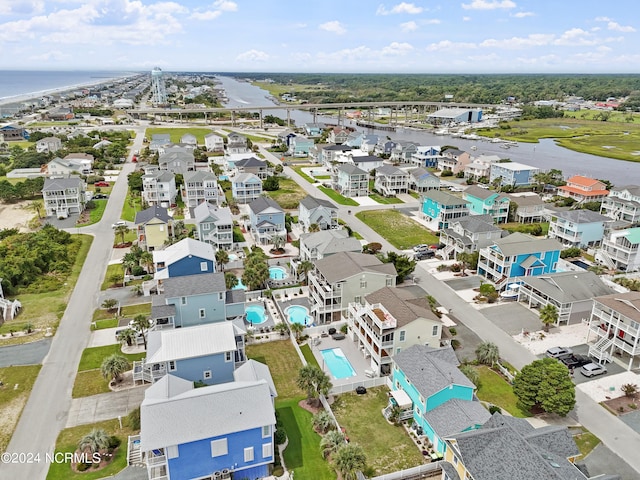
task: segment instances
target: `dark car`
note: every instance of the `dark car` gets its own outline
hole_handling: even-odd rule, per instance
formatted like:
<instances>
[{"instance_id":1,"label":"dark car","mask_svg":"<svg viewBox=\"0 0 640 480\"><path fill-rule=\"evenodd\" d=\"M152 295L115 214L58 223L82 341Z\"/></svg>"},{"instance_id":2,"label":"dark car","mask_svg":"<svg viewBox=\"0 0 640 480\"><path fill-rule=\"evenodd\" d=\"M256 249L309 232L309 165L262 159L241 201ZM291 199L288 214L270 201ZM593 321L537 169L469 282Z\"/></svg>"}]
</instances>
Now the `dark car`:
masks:
<instances>
[{"instance_id":1,"label":"dark car","mask_svg":"<svg viewBox=\"0 0 640 480\"><path fill-rule=\"evenodd\" d=\"M435 256L435 251L431 250L426 250L428 251L421 251L415 254L414 257L415 260L422 260L432 258L436 257Z\"/></svg>"},{"instance_id":2,"label":"dark car","mask_svg":"<svg viewBox=\"0 0 640 480\"><path fill-rule=\"evenodd\" d=\"M583 355L577 355L573 354L575 355L571 355L559 358L560 361L570 369L574 369L579 368L590 363L593 361L590 357Z\"/></svg>"},{"instance_id":3,"label":"dark car","mask_svg":"<svg viewBox=\"0 0 640 480\"><path fill-rule=\"evenodd\" d=\"M108 197L108 195L104 194L96 194L91 198L96 199L107 199Z\"/></svg>"}]
</instances>

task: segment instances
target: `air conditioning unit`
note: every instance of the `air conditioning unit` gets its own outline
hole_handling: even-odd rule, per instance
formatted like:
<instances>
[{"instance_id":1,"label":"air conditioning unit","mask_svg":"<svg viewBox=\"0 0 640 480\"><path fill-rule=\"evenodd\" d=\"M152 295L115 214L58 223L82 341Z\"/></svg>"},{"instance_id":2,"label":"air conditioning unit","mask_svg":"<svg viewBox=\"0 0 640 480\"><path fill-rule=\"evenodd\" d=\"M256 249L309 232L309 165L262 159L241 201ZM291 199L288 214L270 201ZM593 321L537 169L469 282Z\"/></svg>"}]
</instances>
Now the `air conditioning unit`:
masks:
<instances>
[{"instance_id":1,"label":"air conditioning unit","mask_svg":"<svg viewBox=\"0 0 640 480\"><path fill-rule=\"evenodd\" d=\"M221 480L222 478L222 472L220 471L215 471L212 476L213 480Z\"/></svg>"},{"instance_id":2,"label":"air conditioning unit","mask_svg":"<svg viewBox=\"0 0 640 480\"><path fill-rule=\"evenodd\" d=\"M231 471L228 469L223 469L221 472L221 479L223 480L227 480L231 479Z\"/></svg>"}]
</instances>

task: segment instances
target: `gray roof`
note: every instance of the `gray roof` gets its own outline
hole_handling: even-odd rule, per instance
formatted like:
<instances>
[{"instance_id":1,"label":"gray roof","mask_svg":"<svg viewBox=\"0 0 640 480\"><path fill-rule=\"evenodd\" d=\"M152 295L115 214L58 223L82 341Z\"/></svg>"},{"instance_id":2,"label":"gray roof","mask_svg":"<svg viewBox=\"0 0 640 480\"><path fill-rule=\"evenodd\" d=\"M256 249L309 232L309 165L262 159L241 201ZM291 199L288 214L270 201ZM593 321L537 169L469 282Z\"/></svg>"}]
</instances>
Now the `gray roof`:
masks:
<instances>
[{"instance_id":1,"label":"gray roof","mask_svg":"<svg viewBox=\"0 0 640 480\"><path fill-rule=\"evenodd\" d=\"M496 196L496 201L510 198L506 195L488 189L484 189L479 187L475 185L471 185L464 190L464 194L472 196L480 199L485 200L493 196Z\"/></svg>"},{"instance_id":2,"label":"gray roof","mask_svg":"<svg viewBox=\"0 0 640 480\"><path fill-rule=\"evenodd\" d=\"M154 219L158 219L163 221L163 222L167 223L173 218L169 216L167 208L155 205L136 213L134 223L137 225L141 224L145 224Z\"/></svg>"},{"instance_id":3,"label":"gray roof","mask_svg":"<svg viewBox=\"0 0 640 480\"><path fill-rule=\"evenodd\" d=\"M640 196L640 186L631 184L619 187L613 187L610 192L622 192L626 190L627 191L632 195L636 196Z\"/></svg>"},{"instance_id":4,"label":"gray roof","mask_svg":"<svg viewBox=\"0 0 640 480\"><path fill-rule=\"evenodd\" d=\"M300 237L301 243L305 245L308 249L315 249L324 256L341 252L362 252L361 242L354 237L349 237L347 230L325 230L316 232L303 234Z\"/></svg>"},{"instance_id":5,"label":"gray roof","mask_svg":"<svg viewBox=\"0 0 640 480\"><path fill-rule=\"evenodd\" d=\"M164 170L153 170L144 174L144 177L151 178L155 178L157 182L169 182L173 179L175 179L175 173Z\"/></svg>"},{"instance_id":6,"label":"gray roof","mask_svg":"<svg viewBox=\"0 0 640 480\"><path fill-rule=\"evenodd\" d=\"M277 391L268 366L262 363L252 359L250 359L234 371L234 381L252 381L265 380L269 386L273 397L277 397Z\"/></svg>"},{"instance_id":7,"label":"gray roof","mask_svg":"<svg viewBox=\"0 0 640 480\"><path fill-rule=\"evenodd\" d=\"M558 211L553 213L554 216L558 217L570 222L578 224L604 222L608 222L612 221L612 219L599 213L590 210L586 210L580 209L581 210L576 210Z\"/></svg>"},{"instance_id":8,"label":"gray roof","mask_svg":"<svg viewBox=\"0 0 640 480\"><path fill-rule=\"evenodd\" d=\"M216 224L232 224L233 220L231 211L229 207L219 207L208 202L201 202L193 210L196 223L200 223L210 217L213 219Z\"/></svg>"},{"instance_id":9,"label":"gray roof","mask_svg":"<svg viewBox=\"0 0 640 480\"><path fill-rule=\"evenodd\" d=\"M610 294L614 291L605 284L595 273L588 271L568 271L538 276L528 276L522 277L523 283L561 303L570 303L588 300L594 297Z\"/></svg>"},{"instance_id":10,"label":"gray roof","mask_svg":"<svg viewBox=\"0 0 640 480\"><path fill-rule=\"evenodd\" d=\"M151 319L155 319L166 318L176 315L176 309L175 305L171 304L169 305L153 305L151 311Z\"/></svg>"},{"instance_id":11,"label":"gray roof","mask_svg":"<svg viewBox=\"0 0 640 480\"><path fill-rule=\"evenodd\" d=\"M365 272L387 275L397 276L397 271L392 263L382 263L375 255L347 252L340 252L316 261L314 266L319 270L329 283L334 283Z\"/></svg>"},{"instance_id":12,"label":"gray roof","mask_svg":"<svg viewBox=\"0 0 640 480\"><path fill-rule=\"evenodd\" d=\"M412 322L418 318L423 318L439 322L441 322L431 310L425 296L417 297L407 289L384 287L365 296L366 301L370 304L381 303L386 309L397 321L397 327L402 327Z\"/></svg>"},{"instance_id":13,"label":"gray roof","mask_svg":"<svg viewBox=\"0 0 640 480\"><path fill-rule=\"evenodd\" d=\"M271 208L275 209L279 212L284 212L278 203L270 197L265 196L261 196L251 202L249 206L254 214L259 214L268 209Z\"/></svg>"},{"instance_id":14,"label":"gray roof","mask_svg":"<svg viewBox=\"0 0 640 480\"><path fill-rule=\"evenodd\" d=\"M470 215L456 219L454 219L449 221L450 225L458 223L467 231L473 233L481 233L502 230L494 224L493 216L489 215Z\"/></svg>"},{"instance_id":15,"label":"gray roof","mask_svg":"<svg viewBox=\"0 0 640 480\"><path fill-rule=\"evenodd\" d=\"M324 146L323 150L334 151L344 151L342 152L348 151L352 151L353 147L345 145L329 145L325 147Z\"/></svg>"},{"instance_id":16,"label":"gray roof","mask_svg":"<svg viewBox=\"0 0 640 480\"><path fill-rule=\"evenodd\" d=\"M216 175L210 172L200 171L189 171L185 172L183 176L185 184L189 182L202 182L206 180L217 180Z\"/></svg>"},{"instance_id":17,"label":"gray roof","mask_svg":"<svg viewBox=\"0 0 640 480\"><path fill-rule=\"evenodd\" d=\"M170 298L206 294L216 292L221 292L226 291L226 286L224 278L224 273L218 272L216 273L207 273L174 277L170 277L163 280L164 293L166 298Z\"/></svg>"},{"instance_id":18,"label":"gray roof","mask_svg":"<svg viewBox=\"0 0 640 480\"><path fill-rule=\"evenodd\" d=\"M421 167L417 167L419 168L411 169L408 173L415 179L423 179L431 177L432 178L438 178L430 172L425 168Z\"/></svg>"},{"instance_id":19,"label":"gray roof","mask_svg":"<svg viewBox=\"0 0 640 480\"><path fill-rule=\"evenodd\" d=\"M423 197L431 199L439 204L444 205L452 206L459 205L465 205L469 203L465 200L452 194L437 190L431 190L423 194Z\"/></svg>"},{"instance_id":20,"label":"gray roof","mask_svg":"<svg viewBox=\"0 0 640 480\"><path fill-rule=\"evenodd\" d=\"M225 302L227 305L237 303L246 303L246 293L244 289L226 290L226 295Z\"/></svg>"},{"instance_id":21,"label":"gray roof","mask_svg":"<svg viewBox=\"0 0 640 480\"><path fill-rule=\"evenodd\" d=\"M440 438L457 434L471 428L479 427L492 417L489 411L478 401L472 401L457 399L451 399L432 410L425 412L424 417Z\"/></svg>"},{"instance_id":22,"label":"gray roof","mask_svg":"<svg viewBox=\"0 0 640 480\"><path fill-rule=\"evenodd\" d=\"M401 169L392 165L384 165L376 169L376 175L380 174L385 176L400 175L404 176L408 176L408 173Z\"/></svg>"},{"instance_id":23,"label":"gray roof","mask_svg":"<svg viewBox=\"0 0 640 480\"><path fill-rule=\"evenodd\" d=\"M237 175L231 179L232 183L245 183L249 180L255 180L257 184L258 183L262 184L262 182L259 177L255 175L256 174L249 172L245 172L247 173L241 173Z\"/></svg>"},{"instance_id":24,"label":"gray roof","mask_svg":"<svg viewBox=\"0 0 640 480\"><path fill-rule=\"evenodd\" d=\"M82 189L83 182L81 178L76 176L60 178L45 178L42 191L48 191L63 190L71 188L75 188Z\"/></svg>"},{"instance_id":25,"label":"gray roof","mask_svg":"<svg viewBox=\"0 0 640 480\"><path fill-rule=\"evenodd\" d=\"M243 168L252 167L266 167L267 163L266 161L257 159L258 158L252 157L248 157L250 158L246 158L236 161L235 164L236 167L245 167Z\"/></svg>"},{"instance_id":26,"label":"gray roof","mask_svg":"<svg viewBox=\"0 0 640 480\"><path fill-rule=\"evenodd\" d=\"M451 385L458 385L475 388L474 384L457 368L459 363L452 348L448 347L437 349L423 345L414 345L401 351L393 356L393 361L403 371L405 375L414 385L420 394L426 399L438 392Z\"/></svg>"},{"instance_id":27,"label":"gray roof","mask_svg":"<svg viewBox=\"0 0 640 480\"><path fill-rule=\"evenodd\" d=\"M361 155L359 156L353 156L352 161L356 164L366 163L373 162L379 162L383 160L379 157L371 155Z\"/></svg>"},{"instance_id":28,"label":"gray roof","mask_svg":"<svg viewBox=\"0 0 640 480\"><path fill-rule=\"evenodd\" d=\"M557 250L562 250L563 246L555 239L550 239L538 238L518 232L515 232L495 242L495 244L505 256L519 255L528 253L552 251Z\"/></svg>"},{"instance_id":29,"label":"gray roof","mask_svg":"<svg viewBox=\"0 0 640 480\"><path fill-rule=\"evenodd\" d=\"M520 195L508 194L509 199L514 202L520 207L530 206L535 205L541 205L545 203L541 196L536 194L537 195Z\"/></svg>"},{"instance_id":30,"label":"gray roof","mask_svg":"<svg viewBox=\"0 0 640 480\"><path fill-rule=\"evenodd\" d=\"M314 209L320 206L322 206L333 209L337 209L337 207L330 201L318 198L311 195L308 195L300 201L300 204L310 210Z\"/></svg>"},{"instance_id":31,"label":"gray roof","mask_svg":"<svg viewBox=\"0 0 640 480\"><path fill-rule=\"evenodd\" d=\"M146 451L182 444L257 428L267 425L275 425L275 415L268 383L264 380L249 382L231 382L195 389L190 381L191 389L175 395L160 397L159 393L167 390L166 384L170 382L172 375L165 375L162 379L147 389L141 408L141 450Z\"/></svg>"},{"instance_id":32,"label":"gray roof","mask_svg":"<svg viewBox=\"0 0 640 480\"><path fill-rule=\"evenodd\" d=\"M367 175L369 174L365 171L352 164L342 164L337 167L338 172L339 171L344 172L348 174L349 175Z\"/></svg>"}]
</instances>

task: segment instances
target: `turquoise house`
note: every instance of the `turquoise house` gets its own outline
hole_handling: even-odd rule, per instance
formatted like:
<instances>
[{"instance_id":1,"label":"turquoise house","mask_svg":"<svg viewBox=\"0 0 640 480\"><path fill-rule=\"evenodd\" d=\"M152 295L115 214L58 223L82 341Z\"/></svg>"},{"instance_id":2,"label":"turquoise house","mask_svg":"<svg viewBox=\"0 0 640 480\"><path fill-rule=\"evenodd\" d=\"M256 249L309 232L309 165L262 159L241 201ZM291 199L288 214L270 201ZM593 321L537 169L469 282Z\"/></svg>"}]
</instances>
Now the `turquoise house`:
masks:
<instances>
[{"instance_id":1,"label":"turquoise house","mask_svg":"<svg viewBox=\"0 0 640 480\"><path fill-rule=\"evenodd\" d=\"M426 436L436 452L443 454L445 450L444 438L458 433L476 429L490 418L490 414L475 397L475 385L458 369L459 363L451 347L437 349L423 345L414 345L393 355L392 386L390 402L383 412L387 419L397 414L400 420L412 418L418 435Z\"/></svg>"},{"instance_id":2,"label":"turquoise house","mask_svg":"<svg viewBox=\"0 0 640 480\"><path fill-rule=\"evenodd\" d=\"M464 198L469 204L471 214L480 215L489 215L494 219L495 223L507 223L508 217L510 200L507 195L501 194L491 190L481 188L474 185L467 188L463 194Z\"/></svg>"},{"instance_id":3,"label":"turquoise house","mask_svg":"<svg viewBox=\"0 0 640 480\"><path fill-rule=\"evenodd\" d=\"M454 219L464 217L469 215L469 205L467 201L451 194L436 190L432 190L424 192L422 201L421 214L426 221L435 223L438 231L449 227L449 222Z\"/></svg>"}]
</instances>

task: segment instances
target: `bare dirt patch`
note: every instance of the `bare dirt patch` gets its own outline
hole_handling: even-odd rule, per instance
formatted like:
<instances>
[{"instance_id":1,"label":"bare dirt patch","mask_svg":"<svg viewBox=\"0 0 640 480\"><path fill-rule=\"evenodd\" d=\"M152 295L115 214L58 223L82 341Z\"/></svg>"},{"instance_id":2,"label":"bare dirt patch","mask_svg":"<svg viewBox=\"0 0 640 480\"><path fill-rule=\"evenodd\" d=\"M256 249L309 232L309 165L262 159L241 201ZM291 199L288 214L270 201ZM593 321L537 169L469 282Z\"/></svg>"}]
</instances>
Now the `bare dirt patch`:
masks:
<instances>
[{"instance_id":1,"label":"bare dirt patch","mask_svg":"<svg viewBox=\"0 0 640 480\"><path fill-rule=\"evenodd\" d=\"M0 420L0 451L5 451L18 421L21 413L29 397L29 393L25 392L2 405ZM5 386L1 388L9 388L11 387Z\"/></svg>"},{"instance_id":2,"label":"bare dirt patch","mask_svg":"<svg viewBox=\"0 0 640 480\"><path fill-rule=\"evenodd\" d=\"M13 228L18 228L22 233L30 230L28 226L29 221L34 217L34 213L27 209L28 201L24 201L11 204L4 204L0 203L0 229Z\"/></svg>"},{"instance_id":3,"label":"bare dirt patch","mask_svg":"<svg viewBox=\"0 0 640 480\"><path fill-rule=\"evenodd\" d=\"M638 401L638 395L631 397L623 396L607 400L601 403L615 415L623 415L630 412L636 411L640 405Z\"/></svg>"}]
</instances>

